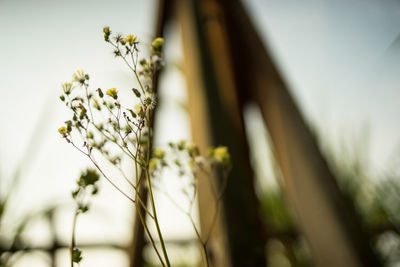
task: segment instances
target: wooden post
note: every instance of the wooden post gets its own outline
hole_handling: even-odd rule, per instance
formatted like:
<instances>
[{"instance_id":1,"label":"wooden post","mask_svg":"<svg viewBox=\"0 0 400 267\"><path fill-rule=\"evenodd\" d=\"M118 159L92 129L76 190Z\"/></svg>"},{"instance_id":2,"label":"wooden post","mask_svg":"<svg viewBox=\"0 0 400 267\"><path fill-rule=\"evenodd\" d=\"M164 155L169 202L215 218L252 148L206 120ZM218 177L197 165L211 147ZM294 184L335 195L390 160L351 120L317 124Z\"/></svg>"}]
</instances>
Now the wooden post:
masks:
<instances>
[{"instance_id":1,"label":"wooden post","mask_svg":"<svg viewBox=\"0 0 400 267\"><path fill-rule=\"evenodd\" d=\"M138 215L135 218L133 233L133 237L130 250L130 267L143 267L143 250L146 244L145 237L144 228ZM165 25L170 15L170 8L171 0L159 0L158 8L157 13L157 20L155 28L155 37L162 37L165 29ZM139 186L139 191L138 193L145 205L147 204L148 195L147 188L142 182ZM153 90L157 93L159 77L159 73L158 72L153 79ZM146 213L143 207L141 205L139 208L144 220L146 219ZM153 125L149 125L152 129L154 125L154 118L155 113L153 113L152 120ZM145 181L145 174L141 173L142 177L141 181ZM154 138L152 136L148 138Z\"/></svg>"},{"instance_id":2,"label":"wooden post","mask_svg":"<svg viewBox=\"0 0 400 267\"><path fill-rule=\"evenodd\" d=\"M222 215L219 219L210 247L212 266L266 266L264 251L264 237L260 220L258 214L258 205L253 186L253 177L249 162L248 149L244 131L241 107L237 94L230 62L229 54L226 50L225 25L214 1L192 1L182 0L177 2L177 14L182 30L185 60L185 70L188 86L189 103L193 140L203 149L210 145L225 145L229 147L231 154L233 168L224 194ZM212 212L210 208L211 182L205 177L199 177L199 203L201 228L203 235L209 231Z\"/></svg>"},{"instance_id":3,"label":"wooden post","mask_svg":"<svg viewBox=\"0 0 400 267\"><path fill-rule=\"evenodd\" d=\"M193 12L193 4L191 1L177 1L175 13L181 28L184 53L184 68L188 91L188 108L191 123L192 139L199 147L203 151L212 144L212 140L209 121L209 112L207 108L207 97L204 91L205 84L202 76L200 48L197 35L195 31L196 27ZM212 219L212 214L216 211L213 209L205 210L205 207L213 207L211 200L213 199L212 190L212 181L203 173L199 173L198 177L198 198L199 204L200 222L202 238L205 238L204 233L209 233ZM207 250L210 255L211 266L230 266L229 255L226 244L226 234L223 230L223 226L220 215L216 221L215 228L207 245Z\"/></svg>"}]
</instances>

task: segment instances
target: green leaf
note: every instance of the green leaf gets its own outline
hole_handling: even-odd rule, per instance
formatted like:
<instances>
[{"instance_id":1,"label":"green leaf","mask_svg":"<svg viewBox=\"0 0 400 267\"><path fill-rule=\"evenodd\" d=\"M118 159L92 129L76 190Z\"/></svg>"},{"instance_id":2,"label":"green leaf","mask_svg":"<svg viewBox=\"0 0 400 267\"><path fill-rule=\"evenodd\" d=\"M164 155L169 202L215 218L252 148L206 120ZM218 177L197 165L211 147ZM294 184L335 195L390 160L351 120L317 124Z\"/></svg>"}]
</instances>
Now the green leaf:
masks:
<instances>
[{"instance_id":1,"label":"green leaf","mask_svg":"<svg viewBox=\"0 0 400 267\"><path fill-rule=\"evenodd\" d=\"M97 186L94 186L91 193L92 195L96 195L97 194L99 190Z\"/></svg>"},{"instance_id":2,"label":"green leaf","mask_svg":"<svg viewBox=\"0 0 400 267\"><path fill-rule=\"evenodd\" d=\"M82 173L79 179L78 184L84 188L90 185L94 185L99 179L99 175L98 174L95 170L89 169L86 170L86 171Z\"/></svg>"},{"instance_id":3,"label":"green leaf","mask_svg":"<svg viewBox=\"0 0 400 267\"><path fill-rule=\"evenodd\" d=\"M81 250L77 249L79 248L74 248L72 252L72 261L76 263L79 263L82 259L82 254Z\"/></svg>"},{"instance_id":4,"label":"green leaf","mask_svg":"<svg viewBox=\"0 0 400 267\"><path fill-rule=\"evenodd\" d=\"M73 199L77 199L76 198L78 195L80 191L80 188L77 189L73 191L72 190L72 195Z\"/></svg>"},{"instance_id":5,"label":"green leaf","mask_svg":"<svg viewBox=\"0 0 400 267\"><path fill-rule=\"evenodd\" d=\"M78 208L79 208L79 209L82 213L86 213L89 209L89 205L80 204Z\"/></svg>"}]
</instances>

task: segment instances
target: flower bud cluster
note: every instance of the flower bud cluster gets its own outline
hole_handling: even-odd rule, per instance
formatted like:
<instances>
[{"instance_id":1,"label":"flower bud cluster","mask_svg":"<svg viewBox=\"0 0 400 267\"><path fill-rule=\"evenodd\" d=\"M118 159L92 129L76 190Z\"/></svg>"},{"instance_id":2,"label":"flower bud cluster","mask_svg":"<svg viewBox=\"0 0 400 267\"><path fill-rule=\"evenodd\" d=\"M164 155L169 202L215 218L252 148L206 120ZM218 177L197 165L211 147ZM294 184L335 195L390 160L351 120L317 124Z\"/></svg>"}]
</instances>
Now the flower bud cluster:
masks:
<instances>
[{"instance_id":1,"label":"flower bud cluster","mask_svg":"<svg viewBox=\"0 0 400 267\"><path fill-rule=\"evenodd\" d=\"M151 115L157 103L157 96L153 91L152 80L153 76L161 67L161 54L163 41L160 37L154 41L151 48L153 52L149 58L138 60L138 37L131 34L124 36L120 34L113 35L109 27L103 27L104 40L114 47L116 56L121 57L136 76L139 86L131 89L132 95L135 100L136 104L127 106L122 103L119 96L119 90L115 88L91 90L89 84L89 75L80 70L73 74L72 80L63 84L60 99L72 112L72 116L58 130L59 134L68 142L95 162L94 155L102 157L121 171L122 157L127 157L133 160L142 167L151 167L164 166L166 162L159 150L154 150L154 160L147 159L146 153L148 149L151 132L149 128Z\"/></svg>"},{"instance_id":2,"label":"flower bud cluster","mask_svg":"<svg viewBox=\"0 0 400 267\"><path fill-rule=\"evenodd\" d=\"M112 33L110 29L111 28L107 26L103 28L104 38L105 41L108 42L111 34Z\"/></svg>"},{"instance_id":3,"label":"flower bud cluster","mask_svg":"<svg viewBox=\"0 0 400 267\"><path fill-rule=\"evenodd\" d=\"M215 167L221 168L228 170L230 169L230 155L227 147L223 146L208 148L206 156L200 155L200 150L195 144L187 142L183 140L175 143L173 142L168 143L168 150L156 149L153 150L150 169L154 172L155 171L160 172L163 167L168 167L175 170L176 173L181 177L195 177L198 170L202 170L211 173Z\"/></svg>"}]
</instances>

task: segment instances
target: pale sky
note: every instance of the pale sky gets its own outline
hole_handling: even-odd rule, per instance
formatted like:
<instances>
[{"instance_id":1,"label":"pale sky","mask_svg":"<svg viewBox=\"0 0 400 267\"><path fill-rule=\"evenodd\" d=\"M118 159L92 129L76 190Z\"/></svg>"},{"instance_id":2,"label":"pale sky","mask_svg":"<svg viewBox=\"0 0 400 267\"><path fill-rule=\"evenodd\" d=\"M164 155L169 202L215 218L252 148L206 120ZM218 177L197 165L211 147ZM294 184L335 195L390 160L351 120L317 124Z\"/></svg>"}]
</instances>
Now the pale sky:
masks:
<instances>
[{"instance_id":1,"label":"pale sky","mask_svg":"<svg viewBox=\"0 0 400 267\"><path fill-rule=\"evenodd\" d=\"M398 60L394 62L391 58L399 59L400 50L388 51L388 48L400 34L400 2L395 0L377 1L373 0L361 1L331 1L313 0L301 2L291 0L287 1L253 1L249 8L253 14L260 33L271 49L275 53L275 57L302 109L309 121L333 143L345 138L359 139L364 127L369 129L372 164L378 169L383 168L396 150L399 155L400 128L398 121L400 114L400 80L399 76L400 64Z\"/></svg>"},{"instance_id":2,"label":"pale sky","mask_svg":"<svg viewBox=\"0 0 400 267\"><path fill-rule=\"evenodd\" d=\"M37 150L23 173L23 180L14 200L14 208L7 220L9 225L27 211L37 211L47 204L66 204L65 212L60 217L61 235L68 239L72 210L70 194L80 170L88 164L85 160L59 137L56 129L70 116L58 98L61 83L68 81L76 70L83 69L90 74L93 88L104 88L115 87L128 90L134 82L122 62L113 58L110 47L103 41L102 27L108 25L117 32L137 34L143 43L144 51L153 37L152 32L155 16L154 0L86 1L22 1L0 0L0 115L0 152L1 194L7 189L8 183L6 179L23 159L35 128L42 115L43 121L39 137L34 139ZM346 136L357 139L366 124L369 128L372 166L379 171L399 147L400 135L399 117L400 79L394 74L398 73L400 64L389 60L392 56L398 58L400 51L386 50L400 33L400 1L301 1L271 1L253 0L246 1L261 35L267 42L309 122L334 143L338 143ZM82 217L80 237L105 241L111 240L128 242L132 215L128 203L108 185L104 184L100 196L94 200L94 213ZM190 138L187 116L178 109L173 109L174 103L185 101L184 81L179 71L171 69L166 73L161 95L165 100L164 114L159 117L158 126L163 129L163 138L157 139L160 145L171 139ZM190 236L190 229L185 222L176 225L170 215L175 213L168 208L161 210L161 218L169 227L169 233L178 234L184 229L182 236ZM180 45L175 33L166 41L172 62L180 58ZM43 231L39 226L32 230L32 242L40 242ZM123 266L127 259L118 254L111 257ZM34 266L45 266L39 258ZM80 266L90 266L90 258ZM175 135L174 129L181 129Z\"/></svg>"}]
</instances>

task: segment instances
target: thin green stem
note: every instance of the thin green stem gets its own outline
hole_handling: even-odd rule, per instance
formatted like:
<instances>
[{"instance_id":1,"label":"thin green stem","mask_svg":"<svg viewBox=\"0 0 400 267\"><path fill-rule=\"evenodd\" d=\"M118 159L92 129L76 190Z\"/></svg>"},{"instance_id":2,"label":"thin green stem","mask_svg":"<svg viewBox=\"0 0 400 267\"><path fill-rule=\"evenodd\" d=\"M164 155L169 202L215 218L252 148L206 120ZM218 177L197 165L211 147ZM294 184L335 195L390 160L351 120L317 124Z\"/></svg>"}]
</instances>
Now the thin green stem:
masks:
<instances>
[{"instance_id":1,"label":"thin green stem","mask_svg":"<svg viewBox=\"0 0 400 267\"><path fill-rule=\"evenodd\" d=\"M138 75L136 70L133 70L134 73L136 78L143 93L144 95L145 93L145 91L143 86Z\"/></svg>"},{"instance_id":2,"label":"thin green stem","mask_svg":"<svg viewBox=\"0 0 400 267\"><path fill-rule=\"evenodd\" d=\"M149 172L149 164L151 151L151 129L149 126L148 131L149 129L149 135L147 139L146 163L146 167L144 169L148 184L149 192L150 199L153 212L154 220L154 221L159 239L162 250L166 263L167 266L170 267L170 264L163 237L162 234L159 224L157 213L155 205L154 197L152 189L152 185ZM150 125L150 115L151 114L147 113L147 125Z\"/></svg>"},{"instance_id":3,"label":"thin green stem","mask_svg":"<svg viewBox=\"0 0 400 267\"><path fill-rule=\"evenodd\" d=\"M150 199L153 211L154 220L160 243L164 256L164 257L166 261L166 265L169 267L171 266L169 260L165 245L164 241L160 228L157 215L152 189L148 167L145 170L146 176L148 183Z\"/></svg>"},{"instance_id":4,"label":"thin green stem","mask_svg":"<svg viewBox=\"0 0 400 267\"><path fill-rule=\"evenodd\" d=\"M87 103L90 115L91 120L94 124L94 118L93 113L91 107L89 95L88 90L88 85L85 84L84 87L85 85L85 92L88 103Z\"/></svg>"},{"instance_id":5,"label":"thin green stem","mask_svg":"<svg viewBox=\"0 0 400 267\"><path fill-rule=\"evenodd\" d=\"M189 219L192 225L196 235L198 241L201 245L201 249L203 261L207 267L209 267L209 262L207 250L206 245L207 247L207 240L205 243L202 239L199 230L198 230L196 225L191 215L189 213Z\"/></svg>"},{"instance_id":6,"label":"thin green stem","mask_svg":"<svg viewBox=\"0 0 400 267\"><path fill-rule=\"evenodd\" d=\"M202 252L203 260L206 266L209 267L209 261L206 245L206 243L202 243L202 247L201 245L202 250L201 250Z\"/></svg>"},{"instance_id":7,"label":"thin green stem","mask_svg":"<svg viewBox=\"0 0 400 267\"><path fill-rule=\"evenodd\" d=\"M137 205L135 205L136 207L137 213L143 226L144 227L146 232L149 237L151 243L161 263L163 267L165 267L165 264L157 248L153 238L142 215L140 209L141 208ZM168 266L170 266L169 263L168 261Z\"/></svg>"},{"instance_id":8,"label":"thin green stem","mask_svg":"<svg viewBox=\"0 0 400 267\"><path fill-rule=\"evenodd\" d=\"M147 234L154 249L162 265L162 266L166 266L157 248L153 238L149 230L138 205L134 205L136 206L137 214L142 224L145 229ZM145 206L145 204L141 201L141 197L139 193L141 178L138 178L139 174L138 169L138 164L137 160L134 160L135 164L136 187L135 194L135 199L139 199L143 208L147 211L150 216L150 213ZM137 158L140 147L140 143L141 131L139 128L139 137L137 141L138 145L136 152L135 158ZM154 221L155 219L153 215L152 214L151 217ZM142 172L141 175L142 177Z\"/></svg>"},{"instance_id":9,"label":"thin green stem","mask_svg":"<svg viewBox=\"0 0 400 267\"><path fill-rule=\"evenodd\" d=\"M148 229L145 221L140 210L140 207L137 202L135 204L139 218L140 218L141 222L144 227L159 258L162 265L169 267L171 266L169 260L160 228L158 220L152 188L149 171L149 165L151 150L151 134L150 113L145 110L146 118L146 124L148 127L149 132L147 140L147 146L143 151L145 158L146 156L145 163L138 162L138 153L140 149L140 143L141 137L138 138L138 144L136 148L136 156L132 155L134 159L135 165L136 182L135 199L142 197L138 195L138 190L142 181L142 176L145 175L147 179L149 194L152 208L153 212L153 219L156 226L157 232L165 261L165 263L162 259L156 247L154 242ZM145 95L145 89L136 70L136 66L137 62L134 61L132 56L132 60L133 68L125 57L121 52L119 45L109 41L110 44L116 48L118 54L128 66L135 76L139 84L141 90ZM140 166L142 171L139 178L138 165ZM139 123L139 136L141 136L141 131L140 127L141 123ZM131 57L133 52L129 50ZM144 104L141 98L140 99L143 106Z\"/></svg>"},{"instance_id":10,"label":"thin green stem","mask_svg":"<svg viewBox=\"0 0 400 267\"><path fill-rule=\"evenodd\" d=\"M111 180L103 171L99 166L94 160L91 156L88 155L89 158L95 166L107 181L116 189L124 196L133 203L134 203L135 205L136 201L130 197L124 192L113 182Z\"/></svg>"},{"instance_id":11,"label":"thin green stem","mask_svg":"<svg viewBox=\"0 0 400 267\"><path fill-rule=\"evenodd\" d=\"M72 229L72 234L70 248L70 266L73 267L73 250L75 247L75 233L77 221L77 216L78 218L79 213L78 209L77 209L74 214Z\"/></svg>"}]
</instances>

